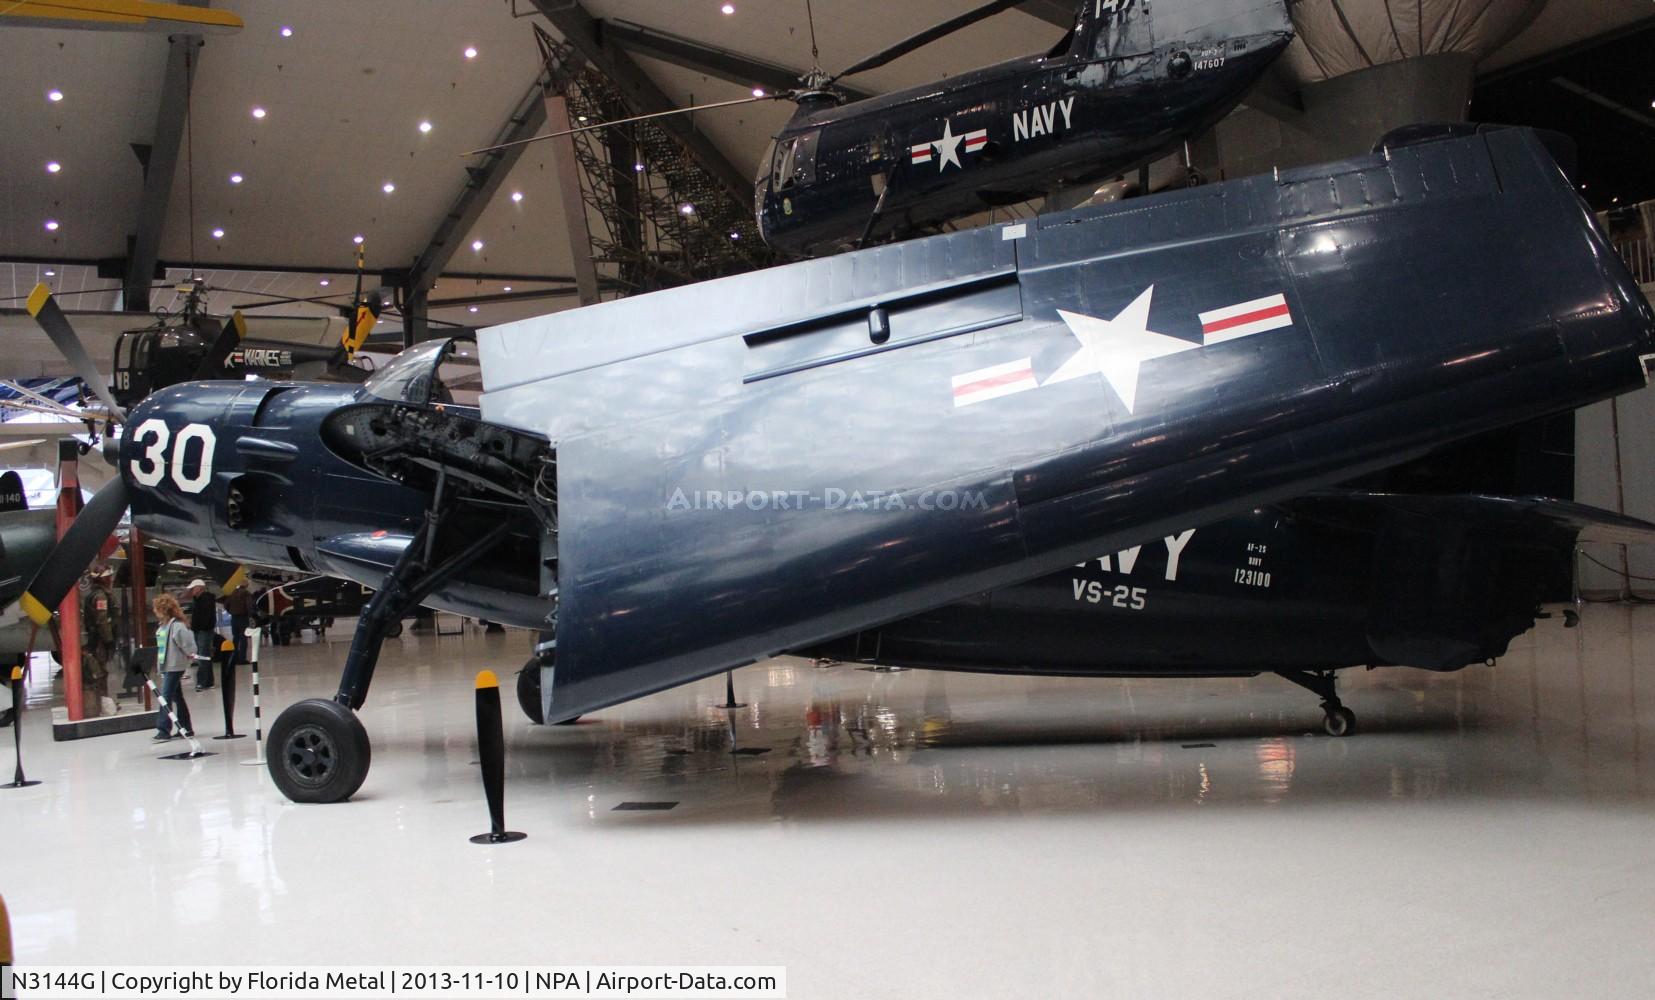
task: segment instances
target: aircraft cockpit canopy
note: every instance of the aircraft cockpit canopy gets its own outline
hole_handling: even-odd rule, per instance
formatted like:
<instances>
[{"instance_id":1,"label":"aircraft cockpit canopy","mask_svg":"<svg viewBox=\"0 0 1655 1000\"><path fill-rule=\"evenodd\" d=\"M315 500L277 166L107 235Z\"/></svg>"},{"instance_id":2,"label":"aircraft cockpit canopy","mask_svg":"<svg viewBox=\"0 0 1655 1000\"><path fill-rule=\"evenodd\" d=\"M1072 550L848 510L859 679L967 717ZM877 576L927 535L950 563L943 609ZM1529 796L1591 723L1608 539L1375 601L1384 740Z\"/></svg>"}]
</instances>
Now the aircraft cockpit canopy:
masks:
<instances>
[{"instance_id":1,"label":"aircraft cockpit canopy","mask_svg":"<svg viewBox=\"0 0 1655 1000\"><path fill-rule=\"evenodd\" d=\"M473 339L456 337L432 341L406 349L365 381L364 387L370 394L383 399L419 406L442 404L477 407L482 387L477 345Z\"/></svg>"}]
</instances>

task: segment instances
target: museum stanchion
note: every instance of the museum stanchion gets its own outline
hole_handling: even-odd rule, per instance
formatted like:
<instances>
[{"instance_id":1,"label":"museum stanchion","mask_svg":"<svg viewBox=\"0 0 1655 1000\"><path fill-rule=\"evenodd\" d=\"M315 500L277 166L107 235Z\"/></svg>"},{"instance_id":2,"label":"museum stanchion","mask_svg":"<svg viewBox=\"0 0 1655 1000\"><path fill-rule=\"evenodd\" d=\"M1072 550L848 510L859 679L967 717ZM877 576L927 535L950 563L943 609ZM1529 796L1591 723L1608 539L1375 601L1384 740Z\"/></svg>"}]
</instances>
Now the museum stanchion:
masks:
<instances>
[{"instance_id":1,"label":"museum stanchion","mask_svg":"<svg viewBox=\"0 0 1655 1000\"><path fill-rule=\"evenodd\" d=\"M733 671L726 671L726 703L714 707L727 710L732 710L746 707L745 703L737 703L733 686Z\"/></svg>"},{"instance_id":2,"label":"museum stanchion","mask_svg":"<svg viewBox=\"0 0 1655 1000\"><path fill-rule=\"evenodd\" d=\"M192 732L185 729L179 719L175 706L164 697L151 676L145 672L145 683L156 700L160 710L166 713L171 723L173 730L183 735L191 747L189 751L163 756L157 759L168 760L191 760L215 754L204 749Z\"/></svg>"},{"instance_id":3,"label":"museum stanchion","mask_svg":"<svg viewBox=\"0 0 1655 1000\"><path fill-rule=\"evenodd\" d=\"M248 640L248 653L251 672L251 687L253 711L255 748L254 758L239 762L244 766L263 766L265 763L262 744L262 724L260 698L259 656L262 637L262 628L254 626L246 629L244 633Z\"/></svg>"},{"instance_id":4,"label":"museum stanchion","mask_svg":"<svg viewBox=\"0 0 1655 1000\"><path fill-rule=\"evenodd\" d=\"M11 788L21 788L42 784L39 780L26 780L21 761L21 727L24 713L22 688L23 668L19 665L12 668L10 679L10 684L13 701L13 720L15 761L14 780L10 783L0 787Z\"/></svg>"},{"instance_id":5,"label":"museum stanchion","mask_svg":"<svg viewBox=\"0 0 1655 1000\"><path fill-rule=\"evenodd\" d=\"M220 741L245 738L245 734L235 733L233 720L236 698L236 681L235 677L236 655L234 639L227 641L230 648L228 657L222 665L220 676L221 699L224 721L224 734L212 739Z\"/></svg>"},{"instance_id":6,"label":"museum stanchion","mask_svg":"<svg viewBox=\"0 0 1655 1000\"><path fill-rule=\"evenodd\" d=\"M473 844L490 844L512 842L525 839L526 833L506 831L504 821L504 747L502 718L497 676L492 671L484 670L479 672L476 679L475 702L479 758L490 817L491 831L468 838Z\"/></svg>"}]
</instances>

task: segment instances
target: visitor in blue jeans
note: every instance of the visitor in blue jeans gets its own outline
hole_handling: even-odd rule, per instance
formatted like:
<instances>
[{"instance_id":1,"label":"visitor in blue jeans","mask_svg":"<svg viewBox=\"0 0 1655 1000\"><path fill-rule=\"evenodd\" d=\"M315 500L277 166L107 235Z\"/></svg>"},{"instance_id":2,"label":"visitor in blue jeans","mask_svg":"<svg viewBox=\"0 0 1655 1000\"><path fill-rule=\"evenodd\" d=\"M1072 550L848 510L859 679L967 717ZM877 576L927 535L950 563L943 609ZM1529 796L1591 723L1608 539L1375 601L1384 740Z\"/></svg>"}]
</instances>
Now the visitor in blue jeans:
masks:
<instances>
[{"instance_id":1,"label":"visitor in blue jeans","mask_svg":"<svg viewBox=\"0 0 1655 1000\"><path fill-rule=\"evenodd\" d=\"M172 713L176 714L181 735L190 735L193 730L187 705L184 700L184 685L187 674L193 674L196 662L196 643L187 619L178 601L170 595L163 594L153 600L152 607L160 623L156 632L157 670L161 675L161 696L166 704L158 707L156 743L173 739Z\"/></svg>"}]
</instances>

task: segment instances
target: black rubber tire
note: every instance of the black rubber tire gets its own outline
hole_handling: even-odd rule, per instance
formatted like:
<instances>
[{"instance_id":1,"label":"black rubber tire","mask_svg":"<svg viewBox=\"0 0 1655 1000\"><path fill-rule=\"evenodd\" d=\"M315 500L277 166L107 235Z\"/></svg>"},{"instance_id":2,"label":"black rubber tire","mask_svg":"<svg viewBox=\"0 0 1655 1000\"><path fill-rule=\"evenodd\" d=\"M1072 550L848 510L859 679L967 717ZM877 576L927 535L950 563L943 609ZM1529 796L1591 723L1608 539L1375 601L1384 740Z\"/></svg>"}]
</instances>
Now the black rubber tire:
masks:
<instances>
[{"instance_id":1,"label":"black rubber tire","mask_svg":"<svg viewBox=\"0 0 1655 1000\"><path fill-rule=\"evenodd\" d=\"M577 715L572 717L560 720L554 725L565 726L571 726L577 724L583 716Z\"/></svg>"},{"instance_id":2,"label":"black rubber tire","mask_svg":"<svg viewBox=\"0 0 1655 1000\"><path fill-rule=\"evenodd\" d=\"M327 699L308 699L290 706L279 714L271 728L267 764L274 783L289 800L302 803L334 803L348 800L361 786L370 767L371 749L366 731L356 714L345 706Z\"/></svg>"},{"instance_id":3,"label":"black rubber tire","mask_svg":"<svg viewBox=\"0 0 1655 1000\"><path fill-rule=\"evenodd\" d=\"M516 685L517 698L521 709L531 722L537 725L545 724L541 698L540 667L537 660L531 658L518 674Z\"/></svg>"},{"instance_id":4,"label":"black rubber tire","mask_svg":"<svg viewBox=\"0 0 1655 1000\"><path fill-rule=\"evenodd\" d=\"M403 633L404 628L402 621L398 621L385 628L384 635L385 638L399 638Z\"/></svg>"},{"instance_id":5,"label":"black rubber tire","mask_svg":"<svg viewBox=\"0 0 1655 1000\"><path fill-rule=\"evenodd\" d=\"M1355 715L1348 707L1341 707L1335 710L1327 712L1324 717L1324 729L1328 735L1338 738L1347 737L1355 732Z\"/></svg>"}]
</instances>

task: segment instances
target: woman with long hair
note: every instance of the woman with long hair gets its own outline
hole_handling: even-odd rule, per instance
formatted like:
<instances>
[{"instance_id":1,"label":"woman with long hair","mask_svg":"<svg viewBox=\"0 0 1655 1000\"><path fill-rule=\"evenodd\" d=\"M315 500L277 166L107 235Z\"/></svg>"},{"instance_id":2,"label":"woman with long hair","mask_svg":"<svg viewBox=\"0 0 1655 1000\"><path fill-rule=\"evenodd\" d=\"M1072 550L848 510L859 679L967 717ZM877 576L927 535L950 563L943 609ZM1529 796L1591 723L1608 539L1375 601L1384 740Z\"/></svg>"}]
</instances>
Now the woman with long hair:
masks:
<instances>
[{"instance_id":1,"label":"woman with long hair","mask_svg":"<svg viewBox=\"0 0 1655 1000\"><path fill-rule=\"evenodd\" d=\"M157 655L156 660L157 670L162 675L161 696L175 711L181 731L178 735L189 735L193 730L189 711L183 695L185 675L195 669L196 644L186 616L176 598L164 593L153 599L152 608L160 624L156 632ZM157 732L153 741L163 742L173 738L172 719L164 708L157 713Z\"/></svg>"}]
</instances>

